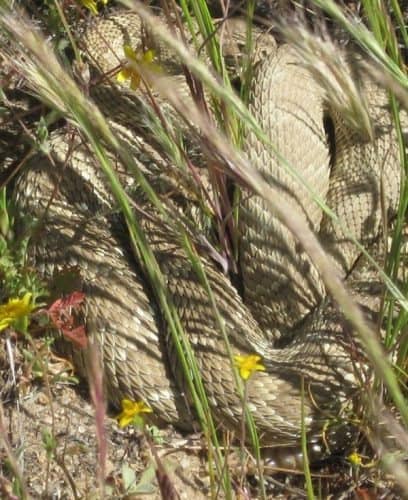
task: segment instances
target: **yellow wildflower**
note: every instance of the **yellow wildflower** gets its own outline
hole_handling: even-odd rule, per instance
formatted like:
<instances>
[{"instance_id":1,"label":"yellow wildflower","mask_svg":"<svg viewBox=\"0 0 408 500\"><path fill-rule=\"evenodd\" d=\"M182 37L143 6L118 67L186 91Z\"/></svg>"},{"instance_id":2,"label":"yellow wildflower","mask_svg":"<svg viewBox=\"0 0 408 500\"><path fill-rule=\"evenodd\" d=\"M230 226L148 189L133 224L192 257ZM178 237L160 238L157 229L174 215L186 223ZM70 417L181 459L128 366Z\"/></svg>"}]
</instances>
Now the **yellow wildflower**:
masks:
<instances>
[{"instance_id":1,"label":"yellow wildflower","mask_svg":"<svg viewBox=\"0 0 408 500\"><path fill-rule=\"evenodd\" d=\"M118 421L119 427L123 428L133 422L139 425L143 423L143 419L140 415L143 413L152 413L152 409L147 406L144 402L135 402L128 399L123 399L121 403L122 407L122 412L116 417ZM139 420L136 418L139 417Z\"/></svg>"},{"instance_id":2,"label":"yellow wildflower","mask_svg":"<svg viewBox=\"0 0 408 500\"><path fill-rule=\"evenodd\" d=\"M355 467L358 467L362 465L362 456L355 451L350 454L349 454L347 458L351 465Z\"/></svg>"},{"instance_id":3,"label":"yellow wildflower","mask_svg":"<svg viewBox=\"0 0 408 500\"><path fill-rule=\"evenodd\" d=\"M7 304L0 305L0 331L4 330L7 327L17 320L21 319L27 316L34 308L34 306L31 301L32 295L31 293L26 293L22 299L10 299Z\"/></svg>"},{"instance_id":4,"label":"yellow wildflower","mask_svg":"<svg viewBox=\"0 0 408 500\"><path fill-rule=\"evenodd\" d=\"M256 371L265 371L265 366L261 363L259 363L261 357L253 354L245 356L239 355L234 356L235 364L239 371L240 376L244 380L248 380L251 375Z\"/></svg>"},{"instance_id":5,"label":"yellow wildflower","mask_svg":"<svg viewBox=\"0 0 408 500\"><path fill-rule=\"evenodd\" d=\"M124 44L124 52L127 60L127 64L121 69L117 75L117 80L120 84L130 79L130 85L131 89L135 90L139 87L141 78L136 66L139 65L151 65L153 61L154 57L154 51L150 49L144 52L140 51L135 52L130 46Z\"/></svg>"},{"instance_id":6,"label":"yellow wildflower","mask_svg":"<svg viewBox=\"0 0 408 500\"><path fill-rule=\"evenodd\" d=\"M98 9L97 6L98 0L84 0L80 0L80 3L89 10L95 15L99 14L98 13ZM108 1L109 0L99 0L103 5L106 5Z\"/></svg>"}]
</instances>

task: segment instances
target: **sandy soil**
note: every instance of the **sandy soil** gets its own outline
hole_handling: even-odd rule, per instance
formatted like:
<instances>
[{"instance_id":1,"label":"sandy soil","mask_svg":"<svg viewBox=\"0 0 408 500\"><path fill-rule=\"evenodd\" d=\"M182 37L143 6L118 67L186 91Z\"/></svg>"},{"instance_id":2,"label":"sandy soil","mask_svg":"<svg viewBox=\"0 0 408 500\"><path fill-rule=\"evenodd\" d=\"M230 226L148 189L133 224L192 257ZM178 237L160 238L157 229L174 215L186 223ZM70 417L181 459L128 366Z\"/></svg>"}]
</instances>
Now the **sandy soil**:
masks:
<instances>
[{"instance_id":1,"label":"sandy soil","mask_svg":"<svg viewBox=\"0 0 408 500\"><path fill-rule=\"evenodd\" d=\"M54 356L48 357L49 368L48 385L36 377L38 368L28 363L19 344L10 341L7 353L6 340L2 338L2 347L0 351L0 372L2 380L0 393L3 403L3 422L8 442L18 460L19 467L28 493L33 498L52 499L101 498L101 491L98 487L98 443L95 422L95 413L84 385L72 386L56 375L59 371L70 369L69 364ZM104 420L107 451L105 478L105 498L133 498L133 491L139 491L137 498L161 498L154 470L152 454L145 438L133 428L119 429L113 412L108 412ZM199 436L184 438L171 429L161 430L160 442L155 448L175 489L182 498L208 498L209 482L202 456ZM6 497L11 487L12 475L7 465L4 447L0 447L0 498ZM11 351L13 360L11 365L9 357ZM15 383L12 379L15 371Z\"/></svg>"},{"instance_id":2,"label":"sandy soil","mask_svg":"<svg viewBox=\"0 0 408 500\"><path fill-rule=\"evenodd\" d=\"M14 475L9 468L6 446L9 445L16 460L28 494L31 498L52 500L101 499L103 494L98 482L99 464L95 413L85 384L69 384L72 370L69 362L52 354L45 343L38 338L30 347L20 338L10 338L3 334L0 340L0 395L3 409L0 424L0 498L10 499L23 498L12 494ZM107 444L104 494L106 499L148 499L171 498L193 499L214 498L217 494L211 490L203 439L199 435L182 436L173 429L160 430L160 438L154 446L167 475L161 483L165 490L162 497L155 473L155 461L147 439L133 428L119 429L114 412L108 411L104 419L104 434ZM322 498L343 499L394 499L403 498L396 492L391 478L387 478L376 468L355 470L342 458L323 463L313 471L315 478L314 486L320 489ZM296 499L305 497L303 475L275 473L266 479L268 499ZM229 465L236 490L236 499L259 498L259 488L255 477L247 476L244 489L238 487L239 468L233 454L229 454ZM46 364L47 376L42 376ZM38 363L39 355L45 365Z\"/></svg>"}]
</instances>

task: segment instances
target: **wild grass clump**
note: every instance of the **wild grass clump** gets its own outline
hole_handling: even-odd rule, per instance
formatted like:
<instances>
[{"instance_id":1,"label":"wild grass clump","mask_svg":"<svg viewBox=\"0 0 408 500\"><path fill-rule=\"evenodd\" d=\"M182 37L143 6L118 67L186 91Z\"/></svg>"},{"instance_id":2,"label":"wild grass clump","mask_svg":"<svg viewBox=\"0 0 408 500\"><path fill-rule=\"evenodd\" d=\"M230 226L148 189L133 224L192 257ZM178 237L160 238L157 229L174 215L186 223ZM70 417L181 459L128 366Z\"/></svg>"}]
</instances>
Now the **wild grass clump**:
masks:
<instances>
[{"instance_id":1,"label":"wild grass clump","mask_svg":"<svg viewBox=\"0 0 408 500\"><path fill-rule=\"evenodd\" d=\"M222 28L212 16L205 1L180 2L181 11L177 10L173 2L163 2L168 15L173 14L180 39L141 2L122 0L121 4L137 12L155 36L181 60L193 100L186 101L178 90L163 80L134 54L122 77L139 75L132 83L142 86L151 103L149 128L179 171L195 178L194 162L189 158L182 139L174 131L175 123L161 112L157 94L172 106L178 119L186 123L195 139L211 160L209 170L210 187L199 186L194 193L206 213L213 219L220 247L208 246L226 269L237 269L238 213L239 188L244 188L262 197L270 211L293 233L320 273L326 287L352 325L376 376L376 381L369 384L360 419L360 431L368 437L373 449L368 457L361 457L365 448L354 450L349 457L356 486L363 467L386 468L402 490L408 493L407 470L402 452L408 438L407 369L408 340L406 333L408 314L405 237L405 224L408 195L406 146L404 140L401 109L408 104L408 79L400 49L408 40L403 16L397 1L392 1L389 11L383 2L362 1L362 13L365 23L358 21L332 0L312 0L311 4L320 9L348 34L351 43L359 47L360 54L355 63L388 90L399 146L402 175L401 195L397 216L388 232L390 247L384 267L374 261L386 286L382 315L387 330L380 340L342 282L332 271L332 262L313 232L273 186L268 185L240 151L245 131L251 130L280 160L283 167L301 183L335 224L342 224L338 217L280 154L248 110L252 71L250 54L253 49L253 23L255 2L247 1L247 31L244 42L248 56L243 63L240 99L233 88L217 35ZM257 495L263 499L267 497L261 453L262 437L258 436L247 400L247 388L251 381L242 376L231 349L223 320L197 250L191 238L192 224L181 216L170 202L157 193L128 148L120 142L99 108L87 95L86 69L81 52L81 37L72 20L98 15L106 2L77 2L70 6L55 0L41 20L57 43L53 50L28 17L17 17L6 1L0 5L0 22L3 30L1 55L26 89L46 105L43 121L51 129L64 120L84 137L107 180L118 208L126 221L132 245L157 300L170 332L204 438L211 495L215 499L221 492L228 498L251 491L246 474L248 456L257 479ZM228 436L222 441L215 423L198 365L155 256L150 248L125 187L121 184L112 160L112 150L132 175L151 205L177 237L210 300L230 358L225 370L233 370L237 391L242 401L242 425L237 469L230 467L232 452ZM277 29L302 55L306 65L326 92L326 97L351 125L368 138L373 136L372 124L358 84L342 69L346 53L325 33L311 33L304 22L280 22ZM36 349L29 326L41 309L49 324L78 343L82 337L78 325L55 318L55 303L45 305L49 293L34 272L27 272L29 235L15 246L6 192L3 187L0 200L0 258L2 286L1 303L30 296L33 308L25 311L23 328L16 318L5 327L21 332L32 349ZM90 379L98 446L98 491L101 498L106 494L107 435L104 426L106 415L99 356L96 351L91 357ZM3 448L8 461L13 493L17 498L28 498L29 494L17 454L8 441L4 414L0 414L0 428ZM151 452L160 490L164 497L177 498L177 493L143 420L141 430ZM70 485L74 498L80 497L70 473L57 451L55 430L42 436L49 461L55 460ZM144 407L142 403L128 401L119 416L119 422L136 423ZM305 459L305 496L314 498L319 484ZM47 364L37 350L50 400L50 411L53 416L51 383ZM31 131L25 130L26 147L33 153L40 148ZM191 38L199 57L194 57L181 41ZM308 446L306 428L302 429L301 445L306 458ZM127 481L129 492L134 492L136 477L128 472ZM230 187L232 179L237 186L231 202ZM187 22L181 24L180 11ZM251 443L251 451L247 450L246 440ZM344 233L353 238L345 226Z\"/></svg>"}]
</instances>

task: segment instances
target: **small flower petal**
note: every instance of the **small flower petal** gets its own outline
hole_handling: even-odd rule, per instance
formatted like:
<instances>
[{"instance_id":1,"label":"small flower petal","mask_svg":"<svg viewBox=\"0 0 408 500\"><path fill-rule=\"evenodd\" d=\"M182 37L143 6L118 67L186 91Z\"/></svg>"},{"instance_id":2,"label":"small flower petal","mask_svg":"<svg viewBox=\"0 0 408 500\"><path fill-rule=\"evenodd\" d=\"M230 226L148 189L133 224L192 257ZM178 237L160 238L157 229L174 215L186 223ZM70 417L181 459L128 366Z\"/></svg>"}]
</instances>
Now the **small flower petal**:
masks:
<instances>
[{"instance_id":1,"label":"small flower petal","mask_svg":"<svg viewBox=\"0 0 408 500\"><path fill-rule=\"evenodd\" d=\"M353 466L358 467L362 465L362 456L355 451L350 454L349 454L347 458L348 460Z\"/></svg>"},{"instance_id":2,"label":"small flower petal","mask_svg":"<svg viewBox=\"0 0 408 500\"><path fill-rule=\"evenodd\" d=\"M120 414L118 417L118 423L120 428L123 428L129 425L132 421L134 417L133 415Z\"/></svg>"},{"instance_id":3,"label":"small flower petal","mask_svg":"<svg viewBox=\"0 0 408 500\"><path fill-rule=\"evenodd\" d=\"M150 49L143 54L143 62L148 64L153 62L155 55L155 54L154 50Z\"/></svg>"},{"instance_id":4,"label":"small flower petal","mask_svg":"<svg viewBox=\"0 0 408 500\"><path fill-rule=\"evenodd\" d=\"M131 76L131 72L128 68L124 68L117 74L116 78L119 83L122 83L129 79Z\"/></svg>"},{"instance_id":5,"label":"small flower petal","mask_svg":"<svg viewBox=\"0 0 408 500\"><path fill-rule=\"evenodd\" d=\"M128 399L123 399L121 403L122 411L117 417L119 427L123 428L135 421L138 416L142 420L141 413L152 413L152 409L147 406L144 402L135 402Z\"/></svg>"},{"instance_id":6,"label":"small flower petal","mask_svg":"<svg viewBox=\"0 0 408 500\"><path fill-rule=\"evenodd\" d=\"M7 327L17 320L29 315L35 307L31 302L32 294L27 292L22 299L10 299L6 304L0 305L0 331L4 330Z\"/></svg>"},{"instance_id":7,"label":"small flower petal","mask_svg":"<svg viewBox=\"0 0 408 500\"><path fill-rule=\"evenodd\" d=\"M248 380L251 375L256 371L265 371L265 366L261 363L259 363L261 357L257 355L252 354L246 356L238 355L234 356L235 364L239 371L240 376L244 380Z\"/></svg>"},{"instance_id":8,"label":"small flower petal","mask_svg":"<svg viewBox=\"0 0 408 500\"><path fill-rule=\"evenodd\" d=\"M154 63L155 52L153 50L149 49L144 52L140 51L135 51L130 45L124 45L123 48L127 62L123 68L118 73L116 78L119 83L123 83L127 80L130 80L130 89L135 90L140 87L141 77L138 67L145 66L150 70L158 72L158 68Z\"/></svg>"},{"instance_id":9,"label":"small flower petal","mask_svg":"<svg viewBox=\"0 0 408 500\"><path fill-rule=\"evenodd\" d=\"M124 45L123 47L124 53L127 59L131 60L129 61L135 61L135 63L138 59L137 55L135 51L132 47L128 45Z\"/></svg>"}]
</instances>

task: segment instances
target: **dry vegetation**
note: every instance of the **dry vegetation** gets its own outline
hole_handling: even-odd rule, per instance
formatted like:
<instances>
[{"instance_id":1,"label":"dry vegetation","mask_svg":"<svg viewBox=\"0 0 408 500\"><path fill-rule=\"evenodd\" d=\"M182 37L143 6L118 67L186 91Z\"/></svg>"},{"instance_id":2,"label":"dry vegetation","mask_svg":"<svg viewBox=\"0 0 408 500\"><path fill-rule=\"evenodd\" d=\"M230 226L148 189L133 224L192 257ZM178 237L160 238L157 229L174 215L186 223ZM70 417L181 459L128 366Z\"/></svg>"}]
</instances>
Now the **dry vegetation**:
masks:
<instances>
[{"instance_id":1,"label":"dry vegetation","mask_svg":"<svg viewBox=\"0 0 408 500\"><path fill-rule=\"evenodd\" d=\"M81 36L94 15L103 15L117 7L116 2L97 2L99 14L89 11L90 2L70 0L26 1L16 2L0 1L0 56L2 60L1 77L0 169L2 185L0 204L0 302L4 305L12 298L23 298L27 292L34 307L21 316L21 321L5 323L0 333L0 497L7 499L40 498L48 499L107 498L294 498L403 498L408 492L406 457L401 451L408 449L406 388L408 364L406 284L404 274L401 293L394 286L404 264L404 245L408 184L404 184L398 217L390 231L394 234L386 267L389 291L383 302L387 328L384 344L393 360L393 367L384 361L382 348L371 341L347 297L338 299L361 334L362 343L378 374L361 413L369 417L358 422L360 432L354 449L337 456L327 457L302 470L288 471L266 466L261 481L255 452L248 450L249 459L243 464L239 449L229 448L230 436L222 436L218 451L225 461L221 475L208 459L211 446L202 433L185 436L173 429L159 429L154 425L120 428L116 419L117 409L105 408L98 376L94 377L89 394L86 384L79 380L70 361L54 353L54 333L57 329L81 346L83 333L75 315L76 300L61 304L30 263L27 250L28 241L17 237L13 224L14 214L9 197L14 178L24 166L24 159L42 149L47 155L47 140L52 130L66 126L64 104L59 108L54 97L42 88L34 98L29 89L35 79L23 71L29 64L9 58L14 46L24 43L7 24L7 8L11 7L16 20L21 8L26 8L27 22L50 40L64 67L71 68L81 46ZM352 49L356 43L373 56L372 74L395 93L390 100L398 128L398 102L406 107L408 102L408 83L403 56L407 49L406 13L399 11L398 2L351 2L344 6L322 0L308 3L325 11L328 32ZM311 40L318 40L307 25L316 22L315 14L308 13L299 25L288 22L278 31L302 49L312 65L315 52ZM260 2L254 18L269 25L268 2ZM293 8L286 5L273 11L278 19L292 20ZM321 50L329 68L338 46L327 44ZM361 23L354 23L346 16L351 12L362 16L370 31L360 30ZM81 94L81 68L74 64L78 86L71 92ZM359 97L348 93L351 109ZM252 2L246 2L243 11L251 14ZM229 153L228 146L217 144L223 154ZM406 169L406 158L402 153L401 168ZM204 11L206 2L198 1L199 10ZM404 154L403 135L399 136ZM171 8L174 2L163 2ZM147 414L144 422L151 423Z\"/></svg>"}]
</instances>

